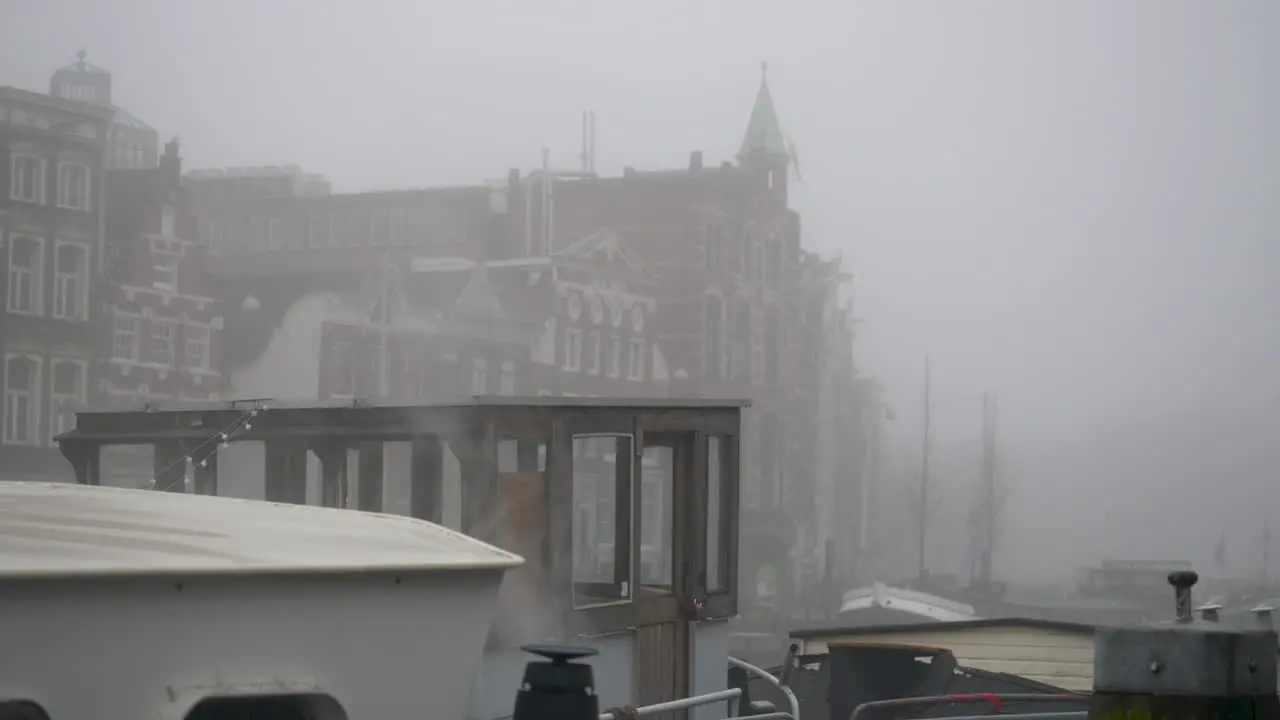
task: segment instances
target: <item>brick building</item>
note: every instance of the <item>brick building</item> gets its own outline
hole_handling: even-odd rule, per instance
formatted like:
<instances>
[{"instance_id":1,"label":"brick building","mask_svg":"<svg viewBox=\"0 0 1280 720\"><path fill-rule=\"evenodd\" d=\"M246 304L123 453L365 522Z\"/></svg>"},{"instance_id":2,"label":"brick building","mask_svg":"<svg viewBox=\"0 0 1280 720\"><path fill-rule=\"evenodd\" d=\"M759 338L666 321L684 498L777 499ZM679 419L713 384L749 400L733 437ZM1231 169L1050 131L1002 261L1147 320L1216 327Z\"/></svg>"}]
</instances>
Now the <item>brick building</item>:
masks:
<instances>
[{"instance_id":1,"label":"brick building","mask_svg":"<svg viewBox=\"0 0 1280 720\"><path fill-rule=\"evenodd\" d=\"M0 285L5 303L0 318L0 349L3 359L4 412L0 422L0 478L66 477L66 467L51 438L73 425L73 408L89 400L95 377L96 342L93 328L98 320L99 293L92 270L98 260L104 218L102 162L111 110L7 87L0 89L0 267Z\"/></svg>"},{"instance_id":2,"label":"brick building","mask_svg":"<svg viewBox=\"0 0 1280 720\"><path fill-rule=\"evenodd\" d=\"M114 170L107 173L106 250L102 270L109 331L104 346L101 385L104 402L139 406L152 400L205 401L218 397L222 387L220 348L223 321L222 304L208 274L203 249L196 241L196 226L182 181L178 143L170 142L155 168Z\"/></svg>"},{"instance_id":3,"label":"brick building","mask_svg":"<svg viewBox=\"0 0 1280 720\"><path fill-rule=\"evenodd\" d=\"M307 197L277 192L201 206L199 228L227 302L229 390L234 395L308 398L386 395L423 398L463 394L641 395L690 394L753 399L744 423L741 579L744 617L762 627L785 626L807 584L832 576L837 553L826 550L837 541L833 503L846 497L841 436L820 428L848 417L846 384L853 376L848 313L836 299L844 277L837 261L822 261L801 250L801 222L787 201L791 159L766 80L762 78L736 161L707 166L697 151L684 168L600 177L591 172L511 171L505 180L468 187Z\"/></svg>"}]
</instances>

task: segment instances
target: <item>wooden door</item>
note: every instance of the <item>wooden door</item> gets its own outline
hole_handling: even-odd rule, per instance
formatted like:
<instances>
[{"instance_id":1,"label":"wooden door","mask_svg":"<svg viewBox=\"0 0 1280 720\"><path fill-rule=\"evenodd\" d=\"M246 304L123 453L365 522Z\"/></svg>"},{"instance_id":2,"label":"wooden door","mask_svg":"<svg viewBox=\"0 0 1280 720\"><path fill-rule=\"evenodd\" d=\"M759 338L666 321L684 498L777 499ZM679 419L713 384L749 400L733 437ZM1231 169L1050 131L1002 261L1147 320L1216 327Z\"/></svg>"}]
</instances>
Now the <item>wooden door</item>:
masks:
<instances>
[{"instance_id":1,"label":"wooden door","mask_svg":"<svg viewBox=\"0 0 1280 720\"><path fill-rule=\"evenodd\" d=\"M687 697L691 690L691 647L689 622L682 612L683 601L693 587L691 548L687 526L691 509L689 491L693 474L693 433L651 433L644 436L642 453L636 459L633 489L633 507L640 508L635 547L637 585L635 599L638 617L637 627L638 699L642 706ZM660 535L669 545L668 563L669 585L664 586L668 578L647 586L643 580L643 558L646 542L653 537L650 526L657 518L645 516L653 513L653 497L645 498L647 481L643 455L650 450L670 459L670 471L661 473L653 479L662 484L662 512L669 513L670 523L662 522ZM668 720L682 720L688 716L686 712L680 711L653 716Z\"/></svg>"}]
</instances>

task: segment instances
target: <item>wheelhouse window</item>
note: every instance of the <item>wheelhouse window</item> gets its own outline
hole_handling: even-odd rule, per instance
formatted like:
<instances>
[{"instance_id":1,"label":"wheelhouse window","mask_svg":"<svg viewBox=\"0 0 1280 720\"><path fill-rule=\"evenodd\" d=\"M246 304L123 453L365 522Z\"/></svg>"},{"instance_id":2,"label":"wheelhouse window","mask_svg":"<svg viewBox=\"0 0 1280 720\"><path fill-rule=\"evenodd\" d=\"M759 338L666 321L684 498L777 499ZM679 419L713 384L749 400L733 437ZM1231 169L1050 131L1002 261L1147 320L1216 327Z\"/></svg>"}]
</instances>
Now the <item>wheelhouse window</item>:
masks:
<instances>
[{"instance_id":1,"label":"wheelhouse window","mask_svg":"<svg viewBox=\"0 0 1280 720\"><path fill-rule=\"evenodd\" d=\"M57 318L76 320L88 320L88 292L89 250L86 244L59 242L55 246L55 282L53 316Z\"/></svg>"},{"instance_id":2,"label":"wheelhouse window","mask_svg":"<svg viewBox=\"0 0 1280 720\"><path fill-rule=\"evenodd\" d=\"M500 391L502 395L511 396L515 394L515 367L513 362L503 362L501 369Z\"/></svg>"},{"instance_id":3,"label":"wheelhouse window","mask_svg":"<svg viewBox=\"0 0 1280 720\"><path fill-rule=\"evenodd\" d=\"M671 591L673 587L673 529L675 474L675 453L671 447L645 445L642 456L642 467L641 504L639 520L640 554L640 586L647 590Z\"/></svg>"},{"instance_id":4,"label":"wheelhouse window","mask_svg":"<svg viewBox=\"0 0 1280 720\"><path fill-rule=\"evenodd\" d=\"M91 209L90 192L90 168L84 164L71 162L62 162L57 165L57 204L60 208L86 211Z\"/></svg>"},{"instance_id":5,"label":"wheelhouse window","mask_svg":"<svg viewBox=\"0 0 1280 720\"><path fill-rule=\"evenodd\" d=\"M631 473L634 441L631 435L603 434L599 435L575 435L573 439L573 572L574 608L580 608L629 601L631 597Z\"/></svg>"},{"instance_id":6,"label":"wheelhouse window","mask_svg":"<svg viewBox=\"0 0 1280 720\"><path fill-rule=\"evenodd\" d=\"M174 363L174 352L176 323L172 320L153 318L150 325L149 361L162 366L172 367Z\"/></svg>"},{"instance_id":7,"label":"wheelhouse window","mask_svg":"<svg viewBox=\"0 0 1280 720\"><path fill-rule=\"evenodd\" d=\"M355 348L352 343L344 341L334 341L330 348L331 378L330 395L352 397L355 395L356 367Z\"/></svg>"},{"instance_id":8,"label":"wheelhouse window","mask_svg":"<svg viewBox=\"0 0 1280 720\"><path fill-rule=\"evenodd\" d=\"M735 509L733 505L733 495L729 486L728 473L732 465L733 439L729 437L711 436L706 438L707 476L706 553L706 589L710 591L723 590L729 587L728 570L729 566L728 555L732 547L731 531L732 527L730 520Z\"/></svg>"},{"instance_id":9,"label":"wheelhouse window","mask_svg":"<svg viewBox=\"0 0 1280 720\"><path fill-rule=\"evenodd\" d=\"M36 203L44 203L45 193L44 181L46 164L42 158L30 154L14 153L11 160L10 196L13 200Z\"/></svg>"},{"instance_id":10,"label":"wheelhouse window","mask_svg":"<svg viewBox=\"0 0 1280 720\"><path fill-rule=\"evenodd\" d=\"M20 314L39 314L41 310L41 287L43 250L44 246L42 238L11 233L9 243L8 312Z\"/></svg>"},{"instance_id":11,"label":"wheelhouse window","mask_svg":"<svg viewBox=\"0 0 1280 720\"><path fill-rule=\"evenodd\" d=\"M38 441L40 386L40 361L38 357L23 355L6 355L5 360L5 403L3 436L5 443L16 445L37 445Z\"/></svg>"},{"instance_id":12,"label":"wheelhouse window","mask_svg":"<svg viewBox=\"0 0 1280 720\"><path fill-rule=\"evenodd\" d=\"M184 366L189 369L204 371L210 369L211 341L211 327L202 325L186 325L184 332Z\"/></svg>"},{"instance_id":13,"label":"wheelhouse window","mask_svg":"<svg viewBox=\"0 0 1280 720\"><path fill-rule=\"evenodd\" d=\"M51 363L52 384L51 397L50 440L58 435L75 428L75 408L86 403L86 384L87 366L84 361L68 359L53 359Z\"/></svg>"},{"instance_id":14,"label":"wheelhouse window","mask_svg":"<svg viewBox=\"0 0 1280 720\"><path fill-rule=\"evenodd\" d=\"M113 343L113 359L138 362L140 354L140 340L142 329L142 317L131 315L116 314L114 318Z\"/></svg>"},{"instance_id":15,"label":"wheelhouse window","mask_svg":"<svg viewBox=\"0 0 1280 720\"><path fill-rule=\"evenodd\" d=\"M487 361L483 358L475 358L473 362L473 369L471 387L472 395L484 395L487 391L488 368Z\"/></svg>"}]
</instances>

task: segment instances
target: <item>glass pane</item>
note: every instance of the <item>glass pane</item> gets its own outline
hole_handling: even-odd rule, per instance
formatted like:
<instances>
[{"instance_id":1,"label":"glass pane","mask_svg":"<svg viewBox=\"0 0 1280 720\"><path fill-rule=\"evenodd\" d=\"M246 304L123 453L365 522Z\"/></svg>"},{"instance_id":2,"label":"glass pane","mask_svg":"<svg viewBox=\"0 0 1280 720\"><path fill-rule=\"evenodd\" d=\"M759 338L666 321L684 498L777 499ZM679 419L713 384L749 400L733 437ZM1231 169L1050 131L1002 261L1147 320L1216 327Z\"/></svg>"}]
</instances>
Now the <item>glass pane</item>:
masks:
<instances>
[{"instance_id":1,"label":"glass pane","mask_svg":"<svg viewBox=\"0 0 1280 720\"><path fill-rule=\"evenodd\" d=\"M645 587L671 590L673 583L673 571L672 555L673 535L672 500L674 496L674 453L671 447L647 446L643 451L640 523L640 584Z\"/></svg>"},{"instance_id":2,"label":"glass pane","mask_svg":"<svg viewBox=\"0 0 1280 720\"><path fill-rule=\"evenodd\" d=\"M708 495L706 531L706 589L711 590L723 589L725 585L723 575L724 569L721 561L724 535L722 505L723 501L721 465L723 446L719 437L708 437L707 442L707 473Z\"/></svg>"},{"instance_id":3,"label":"glass pane","mask_svg":"<svg viewBox=\"0 0 1280 720\"><path fill-rule=\"evenodd\" d=\"M579 435L573 439L573 571L575 608L625 600L630 597L629 528L628 514L631 460L631 437L624 435Z\"/></svg>"}]
</instances>

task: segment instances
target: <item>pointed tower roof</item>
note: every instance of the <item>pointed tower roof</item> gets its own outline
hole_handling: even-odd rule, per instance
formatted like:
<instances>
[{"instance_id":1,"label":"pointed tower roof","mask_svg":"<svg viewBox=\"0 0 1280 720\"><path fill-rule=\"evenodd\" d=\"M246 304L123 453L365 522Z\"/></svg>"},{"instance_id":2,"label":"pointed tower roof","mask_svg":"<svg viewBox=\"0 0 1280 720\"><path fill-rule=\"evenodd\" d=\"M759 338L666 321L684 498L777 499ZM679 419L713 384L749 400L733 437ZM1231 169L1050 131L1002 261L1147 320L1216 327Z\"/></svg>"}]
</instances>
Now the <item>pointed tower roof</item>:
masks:
<instances>
[{"instance_id":1,"label":"pointed tower roof","mask_svg":"<svg viewBox=\"0 0 1280 720\"><path fill-rule=\"evenodd\" d=\"M767 155L786 157L791 156L782 133L767 81L767 63L762 63L761 81L751 114L748 126L738 158L741 162L753 153L762 152Z\"/></svg>"}]
</instances>

